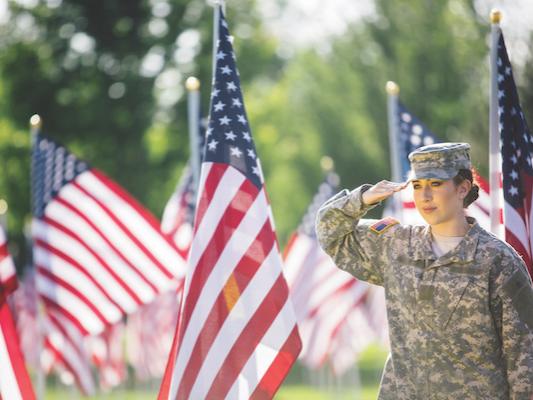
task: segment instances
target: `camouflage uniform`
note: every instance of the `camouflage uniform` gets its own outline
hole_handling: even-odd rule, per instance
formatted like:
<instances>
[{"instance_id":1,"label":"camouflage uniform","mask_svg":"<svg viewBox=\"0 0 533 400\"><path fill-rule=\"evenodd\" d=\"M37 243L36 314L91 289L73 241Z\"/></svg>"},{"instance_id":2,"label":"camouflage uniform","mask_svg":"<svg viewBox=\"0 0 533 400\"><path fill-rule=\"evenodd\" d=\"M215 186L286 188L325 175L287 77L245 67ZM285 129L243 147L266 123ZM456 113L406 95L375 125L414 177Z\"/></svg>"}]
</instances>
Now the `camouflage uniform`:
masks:
<instances>
[{"instance_id":1,"label":"camouflage uniform","mask_svg":"<svg viewBox=\"0 0 533 400\"><path fill-rule=\"evenodd\" d=\"M533 394L533 285L522 259L511 247L483 229L473 219L469 218L470 229L455 249L437 259L432 250L430 227L403 225L389 219L381 222L361 218L371 207L362 203L361 194L371 185L364 185L350 192L345 189L330 200L319 210L316 229L321 246L333 259L337 266L358 278L385 288L391 347L391 353L386 363L378 399L410 400L417 399L503 400L507 399L530 400Z\"/></svg>"}]
</instances>

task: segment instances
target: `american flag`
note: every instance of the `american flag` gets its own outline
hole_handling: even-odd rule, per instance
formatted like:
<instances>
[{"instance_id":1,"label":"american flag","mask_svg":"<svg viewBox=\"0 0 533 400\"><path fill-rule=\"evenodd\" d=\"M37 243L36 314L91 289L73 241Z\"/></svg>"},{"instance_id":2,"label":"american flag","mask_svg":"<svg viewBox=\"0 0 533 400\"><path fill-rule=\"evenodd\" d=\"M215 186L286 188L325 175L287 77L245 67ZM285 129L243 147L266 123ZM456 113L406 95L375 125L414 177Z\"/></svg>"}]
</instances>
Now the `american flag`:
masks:
<instances>
[{"instance_id":1,"label":"american flag","mask_svg":"<svg viewBox=\"0 0 533 400\"><path fill-rule=\"evenodd\" d=\"M8 295L16 289L18 285L15 267L7 245L7 238L3 228L0 226L0 305L3 304Z\"/></svg>"},{"instance_id":2,"label":"american flag","mask_svg":"<svg viewBox=\"0 0 533 400\"><path fill-rule=\"evenodd\" d=\"M196 191L194 179L192 171L192 161L189 161L184 169L175 191L167 203L164 210L161 223L161 228L163 232L171 238L178 248L184 259L187 259L188 252L191 244L196 200ZM206 119L202 118L199 123L200 124L198 143L201 156L205 146L205 129Z\"/></svg>"},{"instance_id":3,"label":"american flag","mask_svg":"<svg viewBox=\"0 0 533 400\"><path fill-rule=\"evenodd\" d=\"M195 202L195 194L194 181L190 163L188 163L183 172L175 191L171 196L165 207L162 218L161 225L162 231L174 242L183 258L186 259L189 251L192 239Z\"/></svg>"},{"instance_id":4,"label":"american flag","mask_svg":"<svg viewBox=\"0 0 533 400\"><path fill-rule=\"evenodd\" d=\"M499 126L502 163L502 172L504 207L505 238L522 256L529 270L530 275L533 276L532 246L533 232L532 194L533 188L533 136L532 136L521 108L510 62L506 49L503 34L501 34L498 42L497 59L498 105Z\"/></svg>"},{"instance_id":5,"label":"american flag","mask_svg":"<svg viewBox=\"0 0 533 400\"><path fill-rule=\"evenodd\" d=\"M19 282L19 288L13 294L14 315L21 349L27 364L34 369L39 368L40 358L40 329L38 323L38 312L37 310L38 298L35 286L35 277L34 270L29 267L25 270L23 278Z\"/></svg>"},{"instance_id":6,"label":"american flag","mask_svg":"<svg viewBox=\"0 0 533 400\"><path fill-rule=\"evenodd\" d=\"M350 329L347 322L349 316L357 311L366 299L366 294L370 286L336 267L329 256L321 249L316 238L315 227L316 214L320 206L335 193L339 183L339 178L335 173L329 172L316 193L298 229L291 237L284 253L284 271L290 290L291 299L295 308L303 346L300 358L307 367L317 370L334 355L333 343L339 343L338 334ZM373 335L363 324L350 331L353 337L372 337ZM334 370L340 374L345 371L343 367L339 367ZM356 358L351 358L352 365Z\"/></svg>"},{"instance_id":7,"label":"american flag","mask_svg":"<svg viewBox=\"0 0 533 400\"><path fill-rule=\"evenodd\" d=\"M128 375L124 347L126 325L123 321L108 327L103 332L96 336L86 338L92 364L97 367L99 385L102 390L106 392L116 387L125 381Z\"/></svg>"},{"instance_id":8,"label":"american flag","mask_svg":"<svg viewBox=\"0 0 533 400\"><path fill-rule=\"evenodd\" d=\"M15 324L7 301L10 294L16 289L17 285L15 267L7 246L7 239L4 230L0 226L0 367L1 371L0 384L0 398L12 400L30 400L35 398L31 382L25 367L24 360L20 347Z\"/></svg>"},{"instance_id":9,"label":"american flag","mask_svg":"<svg viewBox=\"0 0 533 400\"><path fill-rule=\"evenodd\" d=\"M185 263L174 245L162 232L156 219L119 186L98 170L79 160L64 147L39 134L34 137L32 161L33 217L32 230L37 290L47 309L59 312L84 334L99 334L105 327L118 321L126 314L134 311L142 304L152 301L154 297L172 287L185 274Z\"/></svg>"},{"instance_id":10,"label":"american flag","mask_svg":"<svg viewBox=\"0 0 533 400\"><path fill-rule=\"evenodd\" d=\"M181 287L163 294L151 303L144 306L128 318L126 330L126 352L129 364L133 367L136 379L142 383L154 378L159 380L163 377L171 348L178 318L179 306L182 293Z\"/></svg>"},{"instance_id":11,"label":"american flag","mask_svg":"<svg viewBox=\"0 0 533 400\"><path fill-rule=\"evenodd\" d=\"M398 102L398 114L397 118L399 125L399 130L400 134L399 143L400 156L402 168L402 175L403 179L408 179L410 168L410 164L408 158L408 154L419 147L439 142L440 140L413 114L400 102ZM475 218L482 227L490 231L490 215L489 217L490 203L489 186L487 181L474 171L476 183L480 186L479 197L476 201L467 208L467 214ZM417 224L425 224L425 222L415 208L411 184L396 196L401 199L400 213L396 214L404 223Z\"/></svg>"},{"instance_id":12,"label":"american flag","mask_svg":"<svg viewBox=\"0 0 533 400\"><path fill-rule=\"evenodd\" d=\"M245 112L231 39L221 10L216 51L216 68L204 159L202 164L193 240L189 256L189 270L186 278L183 301L173 346L159 395L159 399L218 398L272 398L299 353L301 345L287 285L282 274L282 265L261 169Z\"/></svg>"},{"instance_id":13,"label":"american flag","mask_svg":"<svg viewBox=\"0 0 533 400\"><path fill-rule=\"evenodd\" d=\"M90 356L86 348L85 340L87 336L84 336L77 327L69 318L64 316L58 309L49 309L43 317L44 332L43 351L41 358L42 367L46 373L57 372L62 382L67 385L75 384L84 395L95 395L96 388L91 369Z\"/></svg>"}]
</instances>

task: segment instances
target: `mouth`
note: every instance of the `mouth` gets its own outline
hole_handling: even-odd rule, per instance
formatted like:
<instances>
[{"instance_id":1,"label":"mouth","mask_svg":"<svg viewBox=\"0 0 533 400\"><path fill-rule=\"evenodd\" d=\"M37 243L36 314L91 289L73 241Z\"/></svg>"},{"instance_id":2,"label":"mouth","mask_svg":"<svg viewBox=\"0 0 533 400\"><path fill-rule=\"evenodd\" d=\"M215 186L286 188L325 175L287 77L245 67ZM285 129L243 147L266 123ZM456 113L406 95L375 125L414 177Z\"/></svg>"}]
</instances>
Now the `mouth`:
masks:
<instances>
[{"instance_id":1,"label":"mouth","mask_svg":"<svg viewBox=\"0 0 533 400\"><path fill-rule=\"evenodd\" d=\"M431 213L437 209L437 207L422 207L422 210L426 213Z\"/></svg>"}]
</instances>

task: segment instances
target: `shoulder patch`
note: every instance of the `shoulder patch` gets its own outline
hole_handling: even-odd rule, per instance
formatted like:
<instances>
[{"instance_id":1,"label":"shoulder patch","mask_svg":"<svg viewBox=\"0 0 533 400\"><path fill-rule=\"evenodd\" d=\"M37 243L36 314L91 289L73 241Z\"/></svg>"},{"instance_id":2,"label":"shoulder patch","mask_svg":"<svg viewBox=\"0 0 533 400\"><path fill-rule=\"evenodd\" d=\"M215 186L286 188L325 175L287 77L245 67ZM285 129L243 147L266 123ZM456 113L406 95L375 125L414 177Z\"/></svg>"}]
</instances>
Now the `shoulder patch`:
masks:
<instances>
[{"instance_id":1,"label":"shoulder patch","mask_svg":"<svg viewBox=\"0 0 533 400\"><path fill-rule=\"evenodd\" d=\"M384 233L386 231L391 227L397 224L399 224L399 221L392 217L386 217L376 222L370 226L370 230L379 235Z\"/></svg>"}]
</instances>

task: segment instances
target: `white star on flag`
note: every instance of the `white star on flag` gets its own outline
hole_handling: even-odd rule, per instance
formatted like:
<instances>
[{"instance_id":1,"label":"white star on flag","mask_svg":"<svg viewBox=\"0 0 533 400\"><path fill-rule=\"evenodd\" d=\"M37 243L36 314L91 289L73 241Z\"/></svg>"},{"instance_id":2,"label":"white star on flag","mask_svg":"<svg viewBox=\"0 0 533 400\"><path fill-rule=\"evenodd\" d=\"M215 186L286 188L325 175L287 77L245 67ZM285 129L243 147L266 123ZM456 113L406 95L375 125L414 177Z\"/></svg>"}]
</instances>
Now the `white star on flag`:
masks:
<instances>
[{"instance_id":1,"label":"white star on flag","mask_svg":"<svg viewBox=\"0 0 533 400\"><path fill-rule=\"evenodd\" d=\"M226 132L225 135L227 140L231 140L234 141L236 137L236 136L233 131L228 131L230 132Z\"/></svg>"},{"instance_id":2,"label":"white star on flag","mask_svg":"<svg viewBox=\"0 0 533 400\"><path fill-rule=\"evenodd\" d=\"M242 153L238 147L231 147L230 150L232 156L238 157L240 158L242 154Z\"/></svg>"},{"instance_id":3,"label":"white star on flag","mask_svg":"<svg viewBox=\"0 0 533 400\"><path fill-rule=\"evenodd\" d=\"M214 140L213 140L208 143L208 149L212 151L215 151L218 144L218 141Z\"/></svg>"},{"instance_id":4,"label":"white star on flag","mask_svg":"<svg viewBox=\"0 0 533 400\"><path fill-rule=\"evenodd\" d=\"M226 116L225 114L222 118L219 118L219 121L220 125L229 125L229 124L231 121L231 119Z\"/></svg>"}]
</instances>

